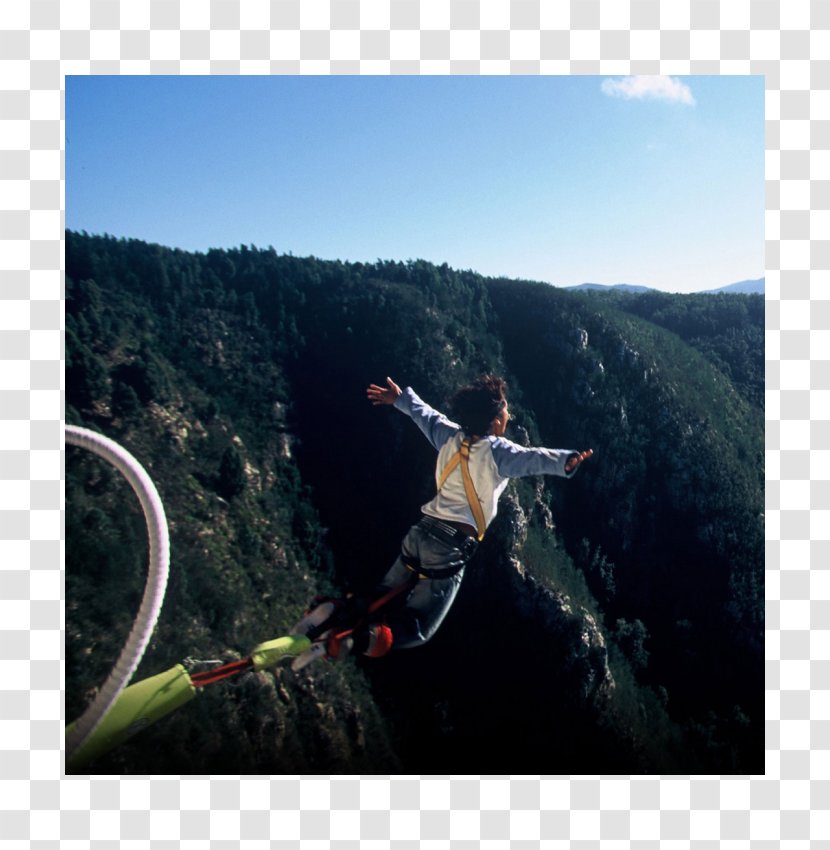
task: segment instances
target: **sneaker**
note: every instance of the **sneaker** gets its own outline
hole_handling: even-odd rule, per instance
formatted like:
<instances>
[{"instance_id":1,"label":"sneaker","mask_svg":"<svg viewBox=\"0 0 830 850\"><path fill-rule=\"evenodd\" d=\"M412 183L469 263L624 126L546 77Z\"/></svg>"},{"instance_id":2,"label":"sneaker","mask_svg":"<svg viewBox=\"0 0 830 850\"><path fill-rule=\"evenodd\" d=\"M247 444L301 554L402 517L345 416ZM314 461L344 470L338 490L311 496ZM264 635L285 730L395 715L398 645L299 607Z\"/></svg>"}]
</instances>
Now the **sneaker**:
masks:
<instances>
[{"instance_id":1,"label":"sneaker","mask_svg":"<svg viewBox=\"0 0 830 850\"><path fill-rule=\"evenodd\" d=\"M310 648L295 658L291 665L292 671L297 672L301 670L319 658L324 658L328 656L327 647L327 641L323 639L312 644Z\"/></svg>"},{"instance_id":2,"label":"sneaker","mask_svg":"<svg viewBox=\"0 0 830 850\"><path fill-rule=\"evenodd\" d=\"M304 617L292 628L289 634L294 635L306 635L314 628L320 625L330 618L335 609L335 601L327 600L308 611Z\"/></svg>"}]
</instances>

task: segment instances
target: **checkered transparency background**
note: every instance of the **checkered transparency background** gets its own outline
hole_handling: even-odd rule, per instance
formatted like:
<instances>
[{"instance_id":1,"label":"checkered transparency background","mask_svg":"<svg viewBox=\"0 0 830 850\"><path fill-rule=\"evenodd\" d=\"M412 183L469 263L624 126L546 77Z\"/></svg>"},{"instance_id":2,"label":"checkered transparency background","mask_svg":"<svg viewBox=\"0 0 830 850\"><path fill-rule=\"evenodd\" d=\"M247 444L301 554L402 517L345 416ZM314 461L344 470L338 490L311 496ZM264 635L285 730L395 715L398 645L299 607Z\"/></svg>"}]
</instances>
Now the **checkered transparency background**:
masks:
<instances>
[{"instance_id":1,"label":"checkered transparency background","mask_svg":"<svg viewBox=\"0 0 830 850\"><path fill-rule=\"evenodd\" d=\"M470 846L465 841L530 848L550 839L571 839L578 846L675 846L827 847L830 830L830 240L830 3L825 0L664 0L483 0L213 0L193 3L176 0L33 0L0 4L0 612L0 835L6 847L88 846L88 841L142 841L144 846L236 846L240 839L280 847L358 847L359 840L397 847ZM239 74L760 74L766 77L767 505L766 776L753 777L194 777L62 778L63 706L62 634L63 184L63 76L73 74Z\"/></svg>"}]
</instances>

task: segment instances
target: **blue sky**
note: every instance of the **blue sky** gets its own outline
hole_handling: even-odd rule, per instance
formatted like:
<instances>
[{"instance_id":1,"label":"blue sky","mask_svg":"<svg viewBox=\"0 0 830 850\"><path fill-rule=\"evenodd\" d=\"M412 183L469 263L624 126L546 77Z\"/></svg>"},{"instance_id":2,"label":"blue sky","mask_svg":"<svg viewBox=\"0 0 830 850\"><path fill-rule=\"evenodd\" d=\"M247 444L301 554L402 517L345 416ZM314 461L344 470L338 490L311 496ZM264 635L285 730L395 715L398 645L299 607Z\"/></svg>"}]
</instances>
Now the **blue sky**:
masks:
<instances>
[{"instance_id":1,"label":"blue sky","mask_svg":"<svg viewBox=\"0 0 830 850\"><path fill-rule=\"evenodd\" d=\"M358 261L424 259L482 273L571 285L585 282L642 284L673 292L698 291L764 275L764 86L762 77L366 77L246 77L72 76L66 80L66 227L141 239L190 250L253 245L302 256Z\"/></svg>"}]
</instances>

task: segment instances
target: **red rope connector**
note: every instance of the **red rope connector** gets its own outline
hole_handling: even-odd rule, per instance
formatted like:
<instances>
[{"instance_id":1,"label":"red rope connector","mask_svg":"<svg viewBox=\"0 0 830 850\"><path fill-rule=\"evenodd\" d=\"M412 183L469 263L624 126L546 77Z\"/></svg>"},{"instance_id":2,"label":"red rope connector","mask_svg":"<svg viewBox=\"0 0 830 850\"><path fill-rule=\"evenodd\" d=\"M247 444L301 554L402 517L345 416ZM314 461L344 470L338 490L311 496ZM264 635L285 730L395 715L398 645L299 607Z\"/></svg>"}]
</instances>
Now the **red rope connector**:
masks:
<instances>
[{"instance_id":1,"label":"red rope connector","mask_svg":"<svg viewBox=\"0 0 830 850\"><path fill-rule=\"evenodd\" d=\"M211 670L191 675L191 681L194 687L199 688L224 680L244 672L253 666L253 662L251 658L247 658L239 661L233 662Z\"/></svg>"}]
</instances>

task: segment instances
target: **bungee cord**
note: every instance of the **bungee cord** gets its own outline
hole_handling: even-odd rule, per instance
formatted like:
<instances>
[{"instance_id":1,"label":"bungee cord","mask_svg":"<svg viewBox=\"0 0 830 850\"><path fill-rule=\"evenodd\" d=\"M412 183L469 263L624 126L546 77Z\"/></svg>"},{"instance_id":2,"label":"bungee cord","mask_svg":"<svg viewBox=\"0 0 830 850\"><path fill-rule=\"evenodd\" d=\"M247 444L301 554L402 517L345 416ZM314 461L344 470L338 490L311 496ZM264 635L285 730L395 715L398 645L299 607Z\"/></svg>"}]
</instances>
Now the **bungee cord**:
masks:
<instances>
[{"instance_id":1,"label":"bungee cord","mask_svg":"<svg viewBox=\"0 0 830 850\"><path fill-rule=\"evenodd\" d=\"M139 499L145 517L149 542L149 568L143 598L128 638L114 667L96 697L79 719L66 730L66 757L68 761L90 737L103 720L129 682L143 655L159 616L167 585L170 557L169 534L163 504L155 485L140 463L125 449L114 441L100 434L79 426L65 425L65 443L89 450L111 464L124 476Z\"/></svg>"}]
</instances>

